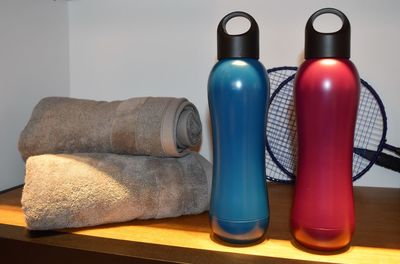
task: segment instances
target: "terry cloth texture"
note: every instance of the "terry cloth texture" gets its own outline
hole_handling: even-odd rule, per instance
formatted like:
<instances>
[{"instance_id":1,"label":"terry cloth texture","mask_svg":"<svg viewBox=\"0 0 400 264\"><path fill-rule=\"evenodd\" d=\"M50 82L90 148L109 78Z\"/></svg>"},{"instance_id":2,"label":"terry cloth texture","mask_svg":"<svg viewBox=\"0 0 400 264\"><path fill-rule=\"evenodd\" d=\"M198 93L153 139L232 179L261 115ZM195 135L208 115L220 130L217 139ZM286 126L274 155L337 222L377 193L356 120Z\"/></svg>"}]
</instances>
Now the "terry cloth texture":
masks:
<instances>
[{"instance_id":1,"label":"terry cloth texture","mask_svg":"<svg viewBox=\"0 0 400 264\"><path fill-rule=\"evenodd\" d=\"M33 110L30 120L21 134L18 147L23 159L36 155L54 153L111 153L137 155L149 155L161 157L179 157L187 154L189 148L198 144L201 139L201 121L196 107L185 98L151 97L133 98L122 101L115 101L109 102L77 99L62 97L48 97L41 100Z\"/></svg>"},{"instance_id":2,"label":"terry cloth texture","mask_svg":"<svg viewBox=\"0 0 400 264\"><path fill-rule=\"evenodd\" d=\"M162 158L147 156L135 156L100 153L64 154L49 154L29 157L26 164L26 175L22 198L22 204L28 229L41 230L91 226L108 223L127 221L134 219L144 219L174 217L187 214L197 214L207 210L209 206L211 183L211 164L197 153L191 152L182 158Z\"/></svg>"}]
</instances>

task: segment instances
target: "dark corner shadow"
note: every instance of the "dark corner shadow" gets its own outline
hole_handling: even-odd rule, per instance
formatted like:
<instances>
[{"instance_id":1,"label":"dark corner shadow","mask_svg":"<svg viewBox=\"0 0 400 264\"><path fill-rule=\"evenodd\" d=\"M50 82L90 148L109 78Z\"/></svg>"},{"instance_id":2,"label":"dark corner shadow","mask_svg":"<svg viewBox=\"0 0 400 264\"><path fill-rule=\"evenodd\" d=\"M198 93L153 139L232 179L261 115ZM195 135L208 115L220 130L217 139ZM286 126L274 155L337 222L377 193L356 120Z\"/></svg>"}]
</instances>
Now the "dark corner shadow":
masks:
<instances>
[{"instance_id":1,"label":"dark corner shadow","mask_svg":"<svg viewBox=\"0 0 400 264\"><path fill-rule=\"evenodd\" d=\"M9 192L23 187L25 185L23 184L19 184L21 185L14 186L10 188L4 190L0 190L0 195L4 194Z\"/></svg>"},{"instance_id":2,"label":"dark corner shadow","mask_svg":"<svg viewBox=\"0 0 400 264\"><path fill-rule=\"evenodd\" d=\"M212 232L210 230L210 239L214 242L218 244L230 247L242 248L249 247L260 244L269 240L266 238L266 234L265 234L259 239L255 241L254 242L241 244L237 243L230 243L223 240L216 235Z\"/></svg>"},{"instance_id":3,"label":"dark corner shadow","mask_svg":"<svg viewBox=\"0 0 400 264\"><path fill-rule=\"evenodd\" d=\"M348 245L345 247L341 249L337 250L325 250L327 251L321 250L316 250L308 248L302 245L294 239L293 239L290 241L292 245L293 246L298 249L305 252L316 255L321 255L325 256L334 255L338 255L346 252L350 249L350 245Z\"/></svg>"},{"instance_id":4,"label":"dark corner shadow","mask_svg":"<svg viewBox=\"0 0 400 264\"><path fill-rule=\"evenodd\" d=\"M59 236L68 233L60 230L32 230L26 229L26 236L29 238L35 238L48 237Z\"/></svg>"},{"instance_id":5,"label":"dark corner shadow","mask_svg":"<svg viewBox=\"0 0 400 264\"><path fill-rule=\"evenodd\" d=\"M1 200L0 204L3 205L13 206L17 207L21 207L21 199L20 199L22 195L23 184L19 185L18 185L5 190L0 191L1 199Z\"/></svg>"}]
</instances>

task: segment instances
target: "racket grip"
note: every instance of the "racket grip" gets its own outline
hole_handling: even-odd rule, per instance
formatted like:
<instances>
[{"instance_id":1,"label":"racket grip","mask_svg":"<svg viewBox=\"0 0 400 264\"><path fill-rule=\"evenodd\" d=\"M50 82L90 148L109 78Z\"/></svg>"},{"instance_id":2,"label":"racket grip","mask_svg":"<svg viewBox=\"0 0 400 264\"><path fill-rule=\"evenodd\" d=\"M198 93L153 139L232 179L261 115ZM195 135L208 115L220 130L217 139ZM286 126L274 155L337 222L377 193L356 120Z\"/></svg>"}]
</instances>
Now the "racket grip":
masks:
<instances>
[{"instance_id":1,"label":"racket grip","mask_svg":"<svg viewBox=\"0 0 400 264\"><path fill-rule=\"evenodd\" d=\"M395 147L395 146L390 145L386 143L384 144L384 148L385 148L395 153L400 156L400 148Z\"/></svg>"}]
</instances>

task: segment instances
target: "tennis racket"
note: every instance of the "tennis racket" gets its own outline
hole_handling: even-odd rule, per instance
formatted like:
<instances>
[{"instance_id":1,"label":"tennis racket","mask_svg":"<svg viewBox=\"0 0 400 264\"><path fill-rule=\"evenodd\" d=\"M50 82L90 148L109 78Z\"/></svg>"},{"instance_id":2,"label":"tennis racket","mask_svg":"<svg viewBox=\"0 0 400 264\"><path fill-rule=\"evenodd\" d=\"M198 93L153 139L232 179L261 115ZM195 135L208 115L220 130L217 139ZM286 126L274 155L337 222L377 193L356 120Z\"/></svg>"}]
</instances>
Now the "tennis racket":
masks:
<instances>
[{"instance_id":1,"label":"tennis racket","mask_svg":"<svg viewBox=\"0 0 400 264\"><path fill-rule=\"evenodd\" d=\"M266 131L266 150L268 155L266 155L266 171L267 179L272 181L284 183L294 183L295 179L297 155L297 140L296 121L293 96L293 90L296 67L279 67L268 70L272 95L269 104ZM375 162L379 165L395 170L400 169L400 159L380 152L385 148L400 155L400 149L386 143L387 121L385 110L382 102L375 90L365 81L361 78L360 98L355 131L353 159L353 181L355 181L367 172Z\"/></svg>"}]
</instances>

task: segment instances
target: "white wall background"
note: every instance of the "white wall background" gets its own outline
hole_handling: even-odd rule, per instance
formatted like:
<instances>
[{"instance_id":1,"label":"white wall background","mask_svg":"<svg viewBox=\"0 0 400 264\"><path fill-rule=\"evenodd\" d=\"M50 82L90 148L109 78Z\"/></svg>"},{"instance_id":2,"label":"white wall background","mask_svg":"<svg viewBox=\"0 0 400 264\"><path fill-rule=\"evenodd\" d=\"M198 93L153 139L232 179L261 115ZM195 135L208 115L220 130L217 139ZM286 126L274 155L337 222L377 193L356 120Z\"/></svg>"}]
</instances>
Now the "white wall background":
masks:
<instances>
[{"instance_id":1,"label":"white wall background","mask_svg":"<svg viewBox=\"0 0 400 264\"><path fill-rule=\"evenodd\" d=\"M387 137L389 143L400 146L400 110L399 106L400 88L397 79L397 65L400 60L400 17L398 13L400 2L395 0L389 1L351 1L347 0L329 1L314 0L292 1L285 0L275 1L222 1L154 0L140 1L118 0L75 0L69 2L71 96L96 99L111 100L139 96L169 96L186 97L196 104L201 114L204 130L201 154L211 159L210 132L208 128L207 80L210 69L216 61L216 27L220 19L229 12L237 10L247 11L254 16L260 27L261 49L260 59L267 68L285 65L297 65L301 62L304 42L304 27L309 16L315 11L323 7L334 7L343 11L349 17L352 27L352 60L357 66L361 76L368 81L377 90L385 104L389 123L389 129ZM375 166L355 184L361 185L400 187L400 174Z\"/></svg>"},{"instance_id":2,"label":"white wall background","mask_svg":"<svg viewBox=\"0 0 400 264\"><path fill-rule=\"evenodd\" d=\"M304 26L309 16L315 11L323 7L334 7L343 11L349 18L352 26L352 60L357 66L361 76L368 81L379 93L386 107L389 128L387 138L389 143L400 146L400 88L397 79L397 64L400 60L400 15L400 1L392 0L373 1L341 0L332 1L318 0L288 1L256 0L251 1L215 0L194 1L190 0L69 0L1 0L0 5L0 75L1 93L0 102L1 134L0 165L2 169L0 177L0 190L23 182L23 166L16 149L18 135L28 119L34 105L41 97L53 95L69 95L73 97L106 100L113 100L139 96L167 96L186 97L196 104L201 114L204 130L201 152L207 158L211 159L210 133L208 126L207 81L209 72L216 61L216 27L221 18L229 12L239 10L248 12L255 17L260 27L260 59L267 68L285 65L297 65L301 62L304 42ZM400 187L400 175L388 170L375 166L358 181L356 185Z\"/></svg>"},{"instance_id":3,"label":"white wall background","mask_svg":"<svg viewBox=\"0 0 400 264\"><path fill-rule=\"evenodd\" d=\"M27 122L33 107L41 97L52 95L69 95L68 58L68 24L66 3L62 1L42 0L0 0L0 7L0 144L0 191L23 183L24 171L24 166L17 149L17 145L19 134Z\"/></svg>"}]
</instances>

